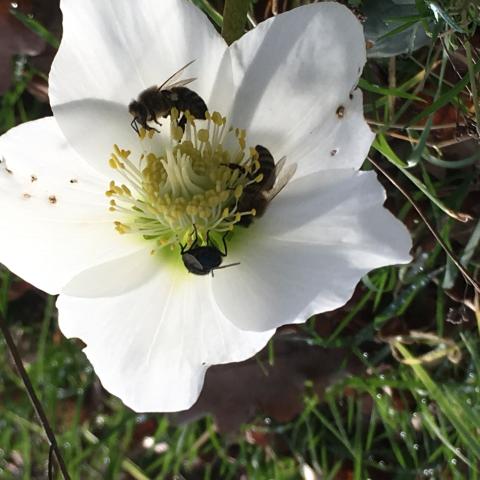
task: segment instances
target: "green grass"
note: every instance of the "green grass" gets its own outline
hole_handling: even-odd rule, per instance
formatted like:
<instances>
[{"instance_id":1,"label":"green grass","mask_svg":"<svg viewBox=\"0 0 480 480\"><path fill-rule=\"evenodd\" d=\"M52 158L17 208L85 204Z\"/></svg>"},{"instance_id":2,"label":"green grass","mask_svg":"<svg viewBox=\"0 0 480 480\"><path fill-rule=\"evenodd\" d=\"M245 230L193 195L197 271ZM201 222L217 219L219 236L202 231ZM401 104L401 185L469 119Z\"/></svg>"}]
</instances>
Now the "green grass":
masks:
<instances>
[{"instance_id":1,"label":"green grass","mask_svg":"<svg viewBox=\"0 0 480 480\"><path fill-rule=\"evenodd\" d=\"M0 309L6 318L43 405L55 431L72 479L160 479L164 478L249 479L299 479L307 464L323 479L350 478L357 479L480 479L480 338L473 291L464 281L454 265L400 192L385 180L390 206L408 225L414 240L414 261L406 267L376 269L363 279L352 302L335 314L334 326L326 333L320 328L329 318L323 315L310 320L290 341L320 348L343 348L353 353L359 372L330 383L322 399L317 398L313 382L306 382L302 411L288 422L278 422L260 411L251 423L228 435L218 433L212 416L177 427L166 414L136 415L102 390L78 342L64 339L58 331L54 299L32 290L15 300L7 300L18 280L4 269L0 269ZM480 18L466 1L417 2L417 16L396 20L396 29L387 36L392 39L413 23L422 22L433 39L431 45L398 57L394 63L388 59L369 59L360 84L365 93L365 113L378 135L370 155L410 194L442 238L473 276L478 270L479 219L463 223L461 213L476 213L478 162L478 91L479 53L472 38ZM49 448L43 430L37 422L21 382L7 354L5 343L0 340L0 449L0 479L44 479ZM28 83L37 72L27 58L15 59L24 66L0 101L0 133L20 123L49 114L47 107L27 93ZM437 137L440 116L450 109L458 113L460 123L469 122L474 152L461 149L467 142L463 134ZM195 1L220 29L222 22L222 2ZM21 20L53 46L57 40L40 24L27 17ZM455 51L464 59L460 71L451 64ZM275 365L275 349L273 343L268 352L268 362ZM144 437L160 451L144 446ZM256 12L264 10L265 2L258 2ZM362 2L348 2L361 10ZM449 356L453 348L462 358ZM428 340L417 332L430 333ZM287 2L292 7L305 2ZM252 430L258 440L252 443Z\"/></svg>"}]
</instances>

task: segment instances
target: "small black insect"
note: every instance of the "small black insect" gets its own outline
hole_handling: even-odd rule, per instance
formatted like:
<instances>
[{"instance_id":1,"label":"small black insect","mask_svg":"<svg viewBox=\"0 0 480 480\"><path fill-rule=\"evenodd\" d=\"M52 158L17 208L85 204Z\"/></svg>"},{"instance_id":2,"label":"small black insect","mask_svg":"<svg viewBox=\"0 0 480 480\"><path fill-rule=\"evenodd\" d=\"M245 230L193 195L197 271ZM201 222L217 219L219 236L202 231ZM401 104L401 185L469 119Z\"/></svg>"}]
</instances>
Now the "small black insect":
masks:
<instances>
[{"instance_id":1,"label":"small black insect","mask_svg":"<svg viewBox=\"0 0 480 480\"><path fill-rule=\"evenodd\" d=\"M133 117L131 125L134 130L139 134L139 125L146 130L156 130L147 123L154 122L161 126L158 120L159 117L166 117L171 114L172 109L175 108L181 113L188 111L195 118L202 119L206 119L207 106L201 97L197 93L184 86L196 80L191 78L176 81L186 68L194 62L192 61L170 76L161 86L156 85L148 88L140 93L137 99L132 101L129 105L129 112ZM187 121L186 115L182 115L178 123L183 130Z\"/></svg>"},{"instance_id":2,"label":"small black insect","mask_svg":"<svg viewBox=\"0 0 480 480\"><path fill-rule=\"evenodd\" d=\"M207 275L211 273L215 270L230 267L230 266L239 265L236 263L224 266L220 266L227 253L226 237L229 232L225 232L222 239L224 250L222 253L213 243L209 238L208 232L207 235L207 245L203 246L198 246L198 237L196 228L194 225L195 238L191 247L187 250L185 245L180 245L181 249L182 261L189 272L198 275Z\"/></svg>"},{"instance_id":3,"label":"small black insect","mask_svg":"<svg viewBox=\"0 0 480 480\"><path fill-rule=\"evenodd\" d=\"M248 175L252 180L262 174L261 180L246 186L238 202L238 211L243 212L251 210L255 210L255 216L259 217L264 214L269 204L273 199L286 185L293 176L296 170L296 164L290 165L282 177L278 179L279 174L285 165L286 158L284 156L276 165L272 155L268 149L258 144L255 148L258 154L259 169L253 174ZM247 227L253 222L253 215L243 215L238 223L240 226ZM229 164L230 167L239 168L244 171L242 166Z\"/></svg>"}]
</instances>

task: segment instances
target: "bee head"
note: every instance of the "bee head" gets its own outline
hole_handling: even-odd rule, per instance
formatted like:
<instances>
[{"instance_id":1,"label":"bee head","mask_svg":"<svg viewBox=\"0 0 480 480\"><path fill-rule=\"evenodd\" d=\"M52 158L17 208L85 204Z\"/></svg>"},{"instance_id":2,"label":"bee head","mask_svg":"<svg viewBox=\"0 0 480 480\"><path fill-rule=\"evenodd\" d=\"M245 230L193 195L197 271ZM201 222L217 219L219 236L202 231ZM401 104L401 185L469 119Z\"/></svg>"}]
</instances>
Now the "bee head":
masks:
<instances>
[{"instance_id":1,"label":"bee head","mask_svg":"<svg viewBox=\"0 0 480 480\"><path fill-rule=\"evenodd\" d=\"M141 103L136 100L132 100L128 107L129 113L137 120L141 120L142 118L146 118L146 117L148 113L147 108Z\"/></svg>"}]
</instances>

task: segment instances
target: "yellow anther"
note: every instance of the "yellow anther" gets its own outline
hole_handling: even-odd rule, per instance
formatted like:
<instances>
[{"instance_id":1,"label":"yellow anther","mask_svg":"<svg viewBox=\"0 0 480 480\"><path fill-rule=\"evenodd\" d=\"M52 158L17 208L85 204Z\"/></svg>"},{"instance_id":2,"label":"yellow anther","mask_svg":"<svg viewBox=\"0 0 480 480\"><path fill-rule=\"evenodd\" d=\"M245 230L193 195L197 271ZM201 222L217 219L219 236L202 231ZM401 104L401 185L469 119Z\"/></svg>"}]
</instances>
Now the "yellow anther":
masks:
<instances>
[{"instance_id":1,"label":"yellow anther","mask_svg":"<svg viewBox=\"0 0 480 480\"><path fill-rule=\"evenodd\" d=\"M222 115L218 112L213 112L212 116L211 114L211 119L216 125L221 126L223 125L223 119Z\"/></svg>"},{"instance_id":2,"label":"yellow anther","mask_svg":"<svg viewBox=\"0 0 480 480\"><path fill-rule=\"evenodd\" d=\"M204 143L208 142L209 138L209 131L206 129L200 129L197 133L197 137L199 141Z\"/></svg>"},{"instance_id":3,"label":"yellow anther","mask_svg":"<svg viewBox=\"0 0 480 480\"><path fill-rule=\"evenodd\" d=\"M182 128L178 126L172 126L171 130L171 134L172 138L173 139L178 142L180 142L182 138L184 133Z\"/></svg>"},{"instance_id":4,"label":"yellow anther","mask_svg":"<svg viewBox=\"0 0 480 480\"><path fill-rule=\"evenodd\" d=\"M173 123L177 123L177 122L179 118L179 112L177 108L175 107L174 106L171 110L170 114L171 120ZM187 118L188 120L188 117Z\"/></svg>"},{"instance_id":5,"label":"yellow anther","mask_svg":"<svg viewBox=\"0 0 480 480\"><path fill-rule=\"evenodd\" d=\"M264 176L262 173L260 174L255 178L255 182L258 183L259 183L263 180Z\"/></svg>"},{"instance_id":6,"label":"yellow anther","mask_svg":"<svg viewBox=\"0 0 480 480\"><path fill-rule=\"evenodd\" d=\"M234 194L235 198L238 200L242 196L243 192L243 186L239 184L235 189Z\"/></svg>"}]
</instances>

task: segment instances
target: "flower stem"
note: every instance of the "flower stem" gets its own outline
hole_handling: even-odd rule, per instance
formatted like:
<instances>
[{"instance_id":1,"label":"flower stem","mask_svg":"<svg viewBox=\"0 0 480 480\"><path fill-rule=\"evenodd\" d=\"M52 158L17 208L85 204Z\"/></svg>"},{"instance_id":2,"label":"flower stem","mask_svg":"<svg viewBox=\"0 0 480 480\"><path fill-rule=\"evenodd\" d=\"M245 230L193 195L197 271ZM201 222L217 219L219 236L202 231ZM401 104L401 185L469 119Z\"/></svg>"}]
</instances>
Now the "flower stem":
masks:
<instances>
[{"instance_id":1,"label":"flower stem","mask_svg":"<svg viewBox=\"0 0 480 480\"><path fill-rule=\"evenodd\" d=\"M63 458L61 454L54 434L44 410L34 390L33 386L24 366L19 353L4 319L0 313L0 329L3 334L9 351L13 358L14 362L26 389L29 397L40 422L43 427L50 444L48 472L49 470L49 478L52 478L52 455L55 454L60 469L64 480L71 480Z\"/></svg>"},{"instance_id":2,"label":"flower stem","mask_svg":"<svg viewBox=\"0 0 480 480\"><path fill-rule=\"evenodd\" d=\"M464 278L466 282L472 286L478 295L480 292L480 286L477 282L464 267L440 236L428 220L425 215L410 194L405 191L379 164L370 157L367 159L392 183L407 199L410 202L434 237L458 269Z\"/></svg>"},{"instance_id":3,"label":"flower stem","mask_svg":"<svg viewBox=\"0 0 480 480\"><path fill-rule=\"evenodd\" d=\"M250 5L250 0L225 0L225 5L223 15L223 21L222 36L229 45L240 38L245 32L245 28L247 20L247 15Z\"/></svg>"}]
</instances>

